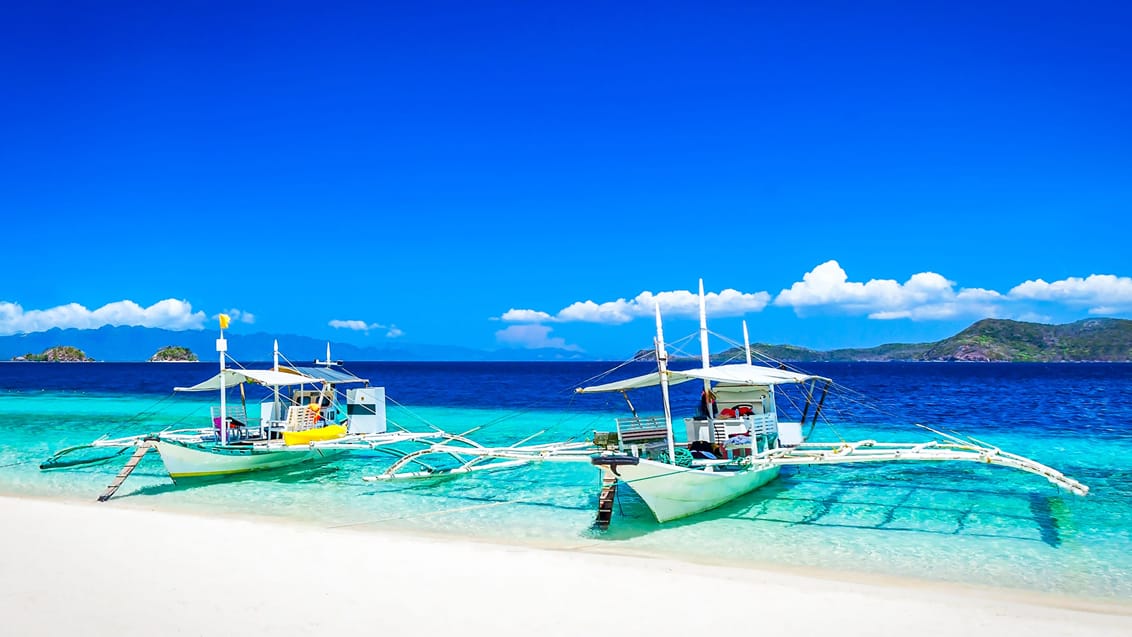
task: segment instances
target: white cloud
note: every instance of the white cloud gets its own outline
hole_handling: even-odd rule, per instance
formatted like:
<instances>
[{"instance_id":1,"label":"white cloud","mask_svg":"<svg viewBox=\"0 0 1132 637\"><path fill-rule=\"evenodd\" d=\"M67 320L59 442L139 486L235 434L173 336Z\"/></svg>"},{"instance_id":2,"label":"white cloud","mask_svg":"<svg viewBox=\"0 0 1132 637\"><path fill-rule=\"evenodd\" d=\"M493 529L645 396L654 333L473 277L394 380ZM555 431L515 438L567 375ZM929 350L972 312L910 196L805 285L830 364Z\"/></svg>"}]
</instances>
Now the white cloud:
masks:
<instances>
[{"instance_id":1,"label":"white cloud","mask_svg":"<svg viewBox=\"0 0 1132 637\"><path fill-rule=\"evenodd\" d=\"M928 271L913 274L903 282L892 279L853 281L835 259L817 266L772 299L775 306L794 308L796 315L820 311L863 316L876 320L945 320L969 318L1010 318L1026 321L1048 322L1052 319L1048 307L1037 307L1037 302L1057 303L1072 308L1086 308L1090 314L1112 315L1132 311L1132 278L1094 274L1084 278L1072 277L1049 284L1041 279L1026 281L1004 294L995 290L975 287L963 288L940 274ZM591 300L575 302L553 314L535 309L511 309L496 319L507 322L536 324L574 322L621 324L640 318L651 318L657 302L665 315L695 317L698 313L698 296L692 292L680 291L654 293L645 291L632 298L598 303ZM706 295L707 312L715 317L762 311L772 298L766 292L746 293L729 289Z\"/></svg>"},{"instance_id":2,"label":"white cloud","mask_svg":"<svg viewBox=\"0 0 1132 637\"><path fill-rule=\"evenodd\" d=\"M810 308L832 307L846 313L867 314L869 318L887 320L904 318L916 320L938 320L968 315L995 316L1003 312L999 306L1004 297L996 291L977 288L966 288L955 291L955 284L937 273L925 272L915 274L902 284L892 279L873 279L866 282L851 282L837 261L831 260L819 265L803 276L803 280L780 292L774 302L775 305L793 307L796 312Z\"/></svg>"},{"instance_id":3,"label":"white cloud","mask_svg":"<svg viewBox=\"0 0 1132 637\"><path fill-rule=\"evenodd\" d=\"M530 349L543 348L554 348L572 351L583 351L577 345L568 345L562 337L548 337L553 328L543 325L529 324L531 325L512 325L495 333L497 341L508 346Z\"/></svg>"},{"instance_id":4,"label":"white cloud","mask_svg":"<svg viewBox=\"0 0 1132 637\"><path fill-rule=\"evenodd\" d=\"M698 297L696 293L681 290L655 293L643 291L631 300L622 299L600 303L589 300L576 302L564 308L554 315L541 311L526 309L512 309L502 315L499 320L510 322L581 322L605 324L623 324L638 318L653 317L655 305L659 303L662 315L698 317ZM705 294L705 302L708 313L713 316L732 316L761 311L769 302L771 297L767 292L743 293L733 289L727 289L717 293L713 292Z\"/></svg>"},{"instance_id":5,"label":"white cloud","mask_svg":"<svg viewBox=\"0 0 1132 637\"><path fill-rule=\"evenodd\" d=\"M1011 299L1058 302L1077 307L1087 307L1090 314L1110 314L1132 309L1132 278L1093 274L1085 278L1073 277L1049 283L1041 279L1029 280L1011 289L1008 295Z\"/></svg>"},{"instance_id":6,"label":"white cloud","mask_svg":"<svg viewBox=\"0 0 1132 637\"><path fill-rule=\"evenodd\" d=\"M371 328L366 322L359 320L338 320L337 319L329 321L328 326L338 329L346 329L358 331L367 331Z\"/></svg>"},{"instance_id":7,"label":"white cloud","mask_svg":"<svg viewBox=\"0 0 1132 637\"><path fill-rule=\"evenodd\" d=\"M253 324L255 321L255 315L249 312L234 308L232 309L225 310L221 313L228 315L232 321L248 324ZM217 319L218 315L212 317L213 319Z\"/></svg>"},{"instance_id":8,"label":"white cloud","mask_svg":"<svg viewBox=\"0 0 1132 637\"><path fill-rule=\"evenodd\" d=\"M33 310L25 311L21 305L9 302L0 302L0 335L46 331L53 328L96 329L106 325L121 326L137 326L179 330L202 329L206 317L204 312L194 312L190 303L184 300L166 299L144 308L129 299L106 304L92 311L76 302L43 310Z\"/></svg>"},{"instance_id":9,"label":"white cloud","mask_svg":"<svg viewBox=\"0 0 1132 637\"><path fill-rule=\"evenodd\" d=\"M396 338L401 336L405 333L394 325L385 325L378 323L367 323L361 320L341 320L335 319L328 322L328 326L338 329L346 329L356 331L361 331L367 333L371 330L387 330L385 336L388 338Z\"/></svg>"},{"instance_id":10,"label":"white cloud","mask_svg":"<svg viewBox=\"0 0 1132 637\"><path fill-rule=\"evenodd\" d=\"M545 312L532 310L520 309L510 309L501 316L498 320L509 322L521 322L532 323L543 322L552 320L551 316Z\"/></svg>"}]
</instances>

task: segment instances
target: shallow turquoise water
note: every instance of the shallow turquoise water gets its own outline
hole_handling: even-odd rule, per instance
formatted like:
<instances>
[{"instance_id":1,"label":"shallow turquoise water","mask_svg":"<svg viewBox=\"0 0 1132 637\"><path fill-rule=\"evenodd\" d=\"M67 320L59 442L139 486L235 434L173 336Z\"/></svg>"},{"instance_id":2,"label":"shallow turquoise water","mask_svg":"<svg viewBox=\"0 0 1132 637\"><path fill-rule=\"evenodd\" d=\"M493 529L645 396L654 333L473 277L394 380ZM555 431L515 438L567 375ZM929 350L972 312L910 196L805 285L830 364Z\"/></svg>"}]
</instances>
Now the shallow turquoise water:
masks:
<instances>
[{"instance_id":1,"label":"shallow turquoise water","mask_svg":"<svg viewBox=\"0 0 1132 637\"><path fill-rule=\"evenodd\" d=\"M612 550L643 551L697 561L796 566L912 577L1114 599L1132 598L1132 438L1097 429L1074 436L1028 427L992 432L995 445L1052 464L1089 484L1093 492L1085 498L1064 494L1036 476L995 467L968 464L813 467L784 470L781 480L715 511L666 525L657 524L642 504L623 489L611 529L603 533L591 529L599 484L598 471L586 465L548 464L439 480L371 484L360 478L380 472L391 460L379 453L360 454L329 463L255 474L242 478L173 485L156 455L150 453L109 506L138 505L163 509L248 514L303 520L329 526L433 532L497 540L574 546L585 542ZM36 465L57 449L105 434L122 435L158 430L170 424L193 427L206 420L208 402L128 394L0 391L0 413L9 430L0 453L0 492L93 500L118 471L126 456L104 464L43 473ZM546 442L610 427L614 413L412 406L390 408L390 419L414 428L419 417L452 432L483 426L474 436L488 444L510 443L544 428ZM842 437L923 440L916 431L881 422L839 427Z\"/></svg>"}]
</instances>

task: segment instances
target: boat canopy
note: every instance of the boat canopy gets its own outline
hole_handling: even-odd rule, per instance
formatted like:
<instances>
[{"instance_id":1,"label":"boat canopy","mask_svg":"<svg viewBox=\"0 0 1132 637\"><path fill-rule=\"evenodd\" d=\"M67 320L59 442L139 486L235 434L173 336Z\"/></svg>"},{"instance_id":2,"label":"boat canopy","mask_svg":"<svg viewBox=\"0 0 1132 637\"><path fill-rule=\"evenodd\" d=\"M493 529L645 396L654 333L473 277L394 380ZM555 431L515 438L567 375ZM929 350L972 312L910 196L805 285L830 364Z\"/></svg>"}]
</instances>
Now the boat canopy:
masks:
<instances>
[{"instance_id":1,"label":"boat canopy","mask_svg":"<svg viewBox=\"0 0 1132 637\"><path fill-rule=\"evenodd\" d=\"M594 386L577 388L576 393L583 393L620 392L635 389L659 385L660 381L660 377L659 372L652 372L652 373ZM690 377L680 378L675 377L671 371L668 372L670 376L669 381L669 385L678 384L692 379Z\"/></svg>"},{"instance_id":2,"label":"boat canopy","mask_svg":"<svg viewBox=\"0 0 1132 637\"><path fill-rule=\"evenodd\" d=\"M707 380L736 385L762 385L799 384L814 380L821 381L831 380L824 377L764 366L744 364L740 363L713 367L676 371L672 371L671 374L697 379Z\"/></svg>"},{"instance_id":3,"label":"boat canopy","mask_svg":"<svg viewBox=\"0 0 1132 637\"><path fill-rule=\"evenodd\" d=\"M225 388L246 382L255 383L272 387L305 384L318 384L324 381L320 379L297 373L268 370L254 370L228 369L223 372ZM173 391L212 391L219 390L221 375L217 374L216 376L190 387L176 387Z\"/></svg>"},{"instance_id":4,"label":"boat canopy","mask_svg":"<svg viewBox=\"0 0 1132 637\"><path fill-rule=\"evenodd\" d=\"M357 383L368 383L369 381L342 370L334 369L323 366L318 367L299 367L281 368L282 371L293 372L328 382L332 384Z\"/></svg>"},{"instance_id":5,"label":"boat canopy","mask_svg":"<svg viewBox=\"0 0 1132 637\"><path fill-rule=\"evenodd\" d=\"M813 380L829 380L822 377L768 367L743 364L732 364L713 367L684 370L668 370L669 384L673 385L696 379L713 381L735 385L763 385L798 384ZM578 388L577 393L619 392L658 385L661 381L659 372L652 373L600 385Z\"/></svg>"}]
</instances>

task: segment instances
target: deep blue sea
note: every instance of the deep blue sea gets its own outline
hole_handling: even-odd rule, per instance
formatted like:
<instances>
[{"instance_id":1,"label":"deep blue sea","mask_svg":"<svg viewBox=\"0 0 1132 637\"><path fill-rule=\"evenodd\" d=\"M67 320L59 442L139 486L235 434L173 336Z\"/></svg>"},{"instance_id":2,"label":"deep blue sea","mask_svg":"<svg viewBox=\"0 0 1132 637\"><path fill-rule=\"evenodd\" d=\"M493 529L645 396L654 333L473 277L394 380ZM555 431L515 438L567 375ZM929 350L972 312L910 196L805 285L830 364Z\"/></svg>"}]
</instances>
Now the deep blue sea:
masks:
<instances>
[{"instance_id":1,"label":"deep blue sea","mask_svg":"<svg viewBox=\"0 0 1132 637\"><path fill-rule=\"evenodd\" d=\"M720 509L679 522L658 525L641 503L622 490L609 532L592 530L600 476L587 465L547 464L440 480L382 483L363 481L391 463L385 454L359 454L332 462L229 479L173 485L155 454L150 454L109 505L286 518L323 525L447 534L499 541L655 554L702 562L803 568L920 578L1124 601L1132 599L1132 364L1075 364L847 363L806 365L806 371L835 378L841 391L825 405L829 424L819 424L812 439L922 441L931 437L910 422L963 433L1050 465L1092 487L1087 498L1060 492L1040 477L1003 468L970 464L888 464L784 469L781 479ZM7 428L0 451L0 493L95 500L126 459L61 471L41 472L37 464L56 450L104 435L121 436L177 427L204 426L213 396L172 394L171 387L196 383L214 374L214 364L86 364L0 363L0 413ZM425 429L426 422L456 433L479 427L473 436L485 444L506 444L546 430L535 442L588 438L594 429L612 429L612 418L628 414L620 395L577 395L571 390L610 369L607 363L556 362L552 363L354 363L346 368L387 389L390 420L411 429ZM673 388L675 416L691 415L700 391L690 383ZM658 413L659 397L645 389L632 397L639 412ZM651 370L643 364L624 368L602 381Z\"/></svg>"}]
</instances>

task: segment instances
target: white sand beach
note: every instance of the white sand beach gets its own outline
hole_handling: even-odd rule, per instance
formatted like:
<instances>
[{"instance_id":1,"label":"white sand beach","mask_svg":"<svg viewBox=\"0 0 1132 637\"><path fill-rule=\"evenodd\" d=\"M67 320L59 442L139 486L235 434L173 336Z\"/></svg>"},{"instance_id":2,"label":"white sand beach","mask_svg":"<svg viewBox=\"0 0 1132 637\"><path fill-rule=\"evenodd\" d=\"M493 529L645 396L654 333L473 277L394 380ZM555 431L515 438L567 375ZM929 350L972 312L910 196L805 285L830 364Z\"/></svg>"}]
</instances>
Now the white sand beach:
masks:
<instances>
[{"instance_id":1,"label":"white sand beach","mask_svg":"<svg viewBox=\"0 0 1132 637\"><path fill-rule=\"evenodd\" d=\"M1120 635L1132 635L1132 605L1092 604L946 585L850 581L760 570L695 565L671 560L523 547L255 520L210 517L83 503L0 497L3 538L0 560L0 610L6 635L292 635L296 634L485 635L691 634L702 629L798 635Z\"/></svg>"}]
</instances>

